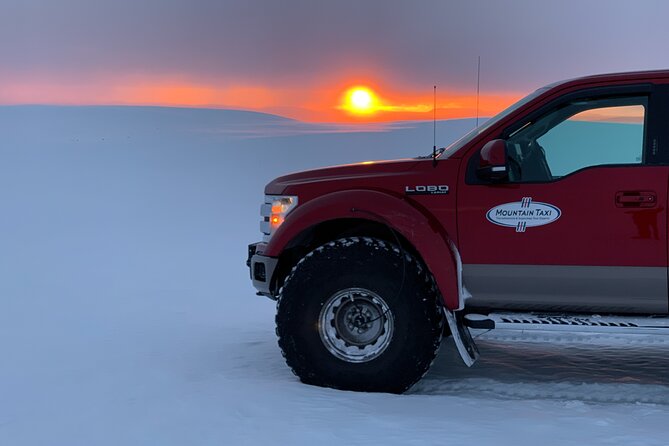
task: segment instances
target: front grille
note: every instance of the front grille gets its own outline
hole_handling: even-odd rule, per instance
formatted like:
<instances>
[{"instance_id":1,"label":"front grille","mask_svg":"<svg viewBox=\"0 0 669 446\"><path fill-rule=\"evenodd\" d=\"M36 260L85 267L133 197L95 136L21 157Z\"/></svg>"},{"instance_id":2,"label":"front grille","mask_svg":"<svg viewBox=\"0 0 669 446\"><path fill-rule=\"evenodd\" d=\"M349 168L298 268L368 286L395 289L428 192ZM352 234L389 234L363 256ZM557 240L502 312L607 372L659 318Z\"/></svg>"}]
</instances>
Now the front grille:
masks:
<instances>
[{"instance_id":1,"label":"front grille","mask_svg":"<svg viewBox=\"0 0 669 446\"><path fill-rule=\"evenodd\" d=\"M268 196L264 196L264 202L260 208L260 214L262 218L260 222L260 230L263 234L263 241L267 242L271 233L270 228L270 219L272 204L272 198Z\"/></svg>"},{"instance_id":2,"label":"front grille","mask_svg":"<svg viewBox=\"0 0 669 446\"><path fill-rule=\"evenodd\" d=\"M256 254L257 246L256 244L250 244L252 245L248 245L248 249L247 262L246 261L247 267L250 267L252 257Z\"/></svg>"}]
</instances>

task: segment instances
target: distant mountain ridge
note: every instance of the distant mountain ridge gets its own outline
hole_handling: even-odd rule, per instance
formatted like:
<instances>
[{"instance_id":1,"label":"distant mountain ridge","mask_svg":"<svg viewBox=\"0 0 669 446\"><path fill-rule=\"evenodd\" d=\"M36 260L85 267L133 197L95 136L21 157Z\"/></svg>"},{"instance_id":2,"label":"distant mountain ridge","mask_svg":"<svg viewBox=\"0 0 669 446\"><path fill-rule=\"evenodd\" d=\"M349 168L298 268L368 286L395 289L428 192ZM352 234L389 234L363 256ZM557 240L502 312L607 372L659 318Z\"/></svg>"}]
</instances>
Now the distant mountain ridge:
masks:
<instances>
[{"instance_id":1,"label":"distant mountain ridge","mask_svg":"<svg viewBox=\"0 0 669 446\"><path fill-rule=\"evenodd\" d=\"M51 129L55 130L64 128L79 129L86 133L96 130L110 130L114 133L145 133L168 128L175 130L208 134L232 138L249 138L337 133L373 133L418 128L433 124L425 121L402 121L382 123L317 123L305 122L277 115L253 111L230 109L198 108L120 105L99 106L95 105L77 106L71 105L0 105L0 130L4 126L30 127L25 131L34 132L37 126L44 131ZM474 118L438 121L439 126L454 124L473 129Z\"/></svg>"}]
</instances>

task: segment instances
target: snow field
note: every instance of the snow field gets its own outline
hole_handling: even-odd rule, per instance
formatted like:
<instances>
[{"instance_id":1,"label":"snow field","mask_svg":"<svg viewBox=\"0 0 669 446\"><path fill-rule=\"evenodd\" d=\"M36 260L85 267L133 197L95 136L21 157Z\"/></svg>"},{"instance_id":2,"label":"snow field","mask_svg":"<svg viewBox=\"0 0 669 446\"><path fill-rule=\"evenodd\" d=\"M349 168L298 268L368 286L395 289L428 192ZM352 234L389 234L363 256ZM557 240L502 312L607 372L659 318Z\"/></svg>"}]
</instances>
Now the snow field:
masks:
<instances>
[{"instance_id":1,"label":"snow field","mask_svg":"<svg viewBox=\"0 0 669 446\"><path fill-rule=\"evenodd\" d=\"M660 337L505 333L477 333L482 359L470 370L461 363L451 341L446 341L431 371L409 394L401 396L344 392L301 385L284 364L274 334L274 302L254 295L245 264L247 244L260 239L258 224L263 185L273 177L286 172L339 163L417 155L431 151L431 124L404 124L352 133L348 127L312 125L247 112L123 107L0 107L0 445L218 445L222 444L537 445L669 445L666 424L669 414L669 340ZM439 139L444 145L465 132L471 121L440 122Z\"/></svg>"}]
</instances>

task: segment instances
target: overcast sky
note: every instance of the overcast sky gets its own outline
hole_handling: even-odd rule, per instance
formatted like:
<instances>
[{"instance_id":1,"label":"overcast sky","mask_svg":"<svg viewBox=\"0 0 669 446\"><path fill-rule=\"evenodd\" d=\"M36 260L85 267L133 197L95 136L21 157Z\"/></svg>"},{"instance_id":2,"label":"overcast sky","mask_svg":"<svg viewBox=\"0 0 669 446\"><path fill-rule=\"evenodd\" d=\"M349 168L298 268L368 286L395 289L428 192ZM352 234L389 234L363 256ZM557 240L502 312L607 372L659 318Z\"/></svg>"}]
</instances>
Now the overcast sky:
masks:
<instances>
[{"instance_id":1,"label":"overcast sky","mask_svg":"<svg viewBox=\"0 0 669 446\"><path fill-rule=\"evenodd\" d=\"M241 92L255 90L256 100L249 108L317 106L314 97L346 84L368 81L403 98L429 91L434 83L445 91L469 94L476 88L476 56L482 56L481 94L524 94L542 85L565 78L600 72L669 68L669 2L657 0L639 1L476 1L409 1L181 0L2 0L0 7L0 102L59 102L65 94L75 103L96 103L119 96L135 94L132 83L175 83L216 89L220 106L244 101Z\"/></svg>"}]
</instances>

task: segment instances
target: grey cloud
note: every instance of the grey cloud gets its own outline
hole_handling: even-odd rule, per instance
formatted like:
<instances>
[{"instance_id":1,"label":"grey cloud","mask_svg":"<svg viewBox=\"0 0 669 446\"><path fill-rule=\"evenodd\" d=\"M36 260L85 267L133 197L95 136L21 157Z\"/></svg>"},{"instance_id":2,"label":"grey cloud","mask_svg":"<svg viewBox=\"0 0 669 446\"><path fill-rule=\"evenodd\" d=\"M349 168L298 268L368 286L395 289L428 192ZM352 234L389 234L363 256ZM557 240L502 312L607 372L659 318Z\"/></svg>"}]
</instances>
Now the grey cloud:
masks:
<instances>
[{"instance_id":1,"label":"grey cloud","mask_svg":"<svg viewBox=\"0 0 669 446\"><path fill-rule=\"evenodd\" d=\"M613 2L589 0L553 2L519 1L271 1L158 0L99 2L83 0L5 0L0 8L0 80L4 76L52 75L56 78L86 79L91 76L126 74L181 74L210 83L225 79L237 79L274 86L299 83L314 84L343 75L375 75L389 82L418 89L436 83L464 89L473 87L477 55L483 58L483 86L489 90L527 90L558 79L595 72L669 67L669 54L665 50L669 29L664 22L669 13L669 4L661 1Z\"/></svg>"}]
</instances>

